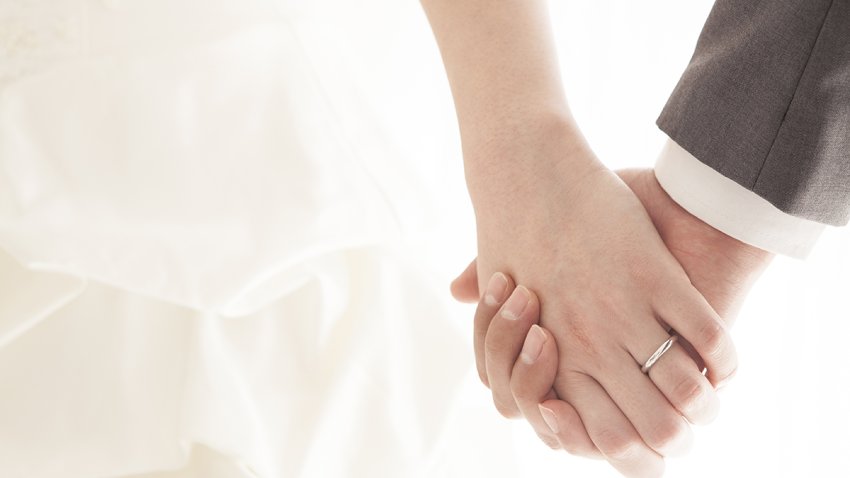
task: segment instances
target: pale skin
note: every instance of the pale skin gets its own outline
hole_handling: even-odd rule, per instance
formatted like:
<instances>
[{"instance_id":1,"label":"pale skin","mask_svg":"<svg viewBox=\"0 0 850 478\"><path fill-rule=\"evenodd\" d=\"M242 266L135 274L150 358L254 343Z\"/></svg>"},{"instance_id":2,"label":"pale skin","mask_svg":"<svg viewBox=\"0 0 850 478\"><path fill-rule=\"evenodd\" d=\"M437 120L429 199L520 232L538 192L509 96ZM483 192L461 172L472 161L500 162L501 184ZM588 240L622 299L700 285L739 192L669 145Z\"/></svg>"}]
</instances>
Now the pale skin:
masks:
<instances>
[{"instance_id":1,"label":"pale skin","mask_svg":"<svg viewBox=\"0 0 850 478\"><path fill-rule=\"evenodd\" d=\"M689 423L708 423L718 411L714 386L732 377L738 363L726 325L693 284L656 229L649 214L631 189L595 157L572 117L563 92L544 0L421 0L441 51L453 95L460 127L467 184L475 212L478 237L477 285L491 304L502 304L503 314L515 319L495 322L507 328L516 328L537 315L559 351L553 393L568 403L591 443L612 465L627 476L660 476L664 467L663 457L683 453L691 441ZM505 416L518 416L520 412L510 392L510 372L514 364L498 354L509 346L493 341L489 332L476 338L476 361L482 380L490 386L497 409ZM690 343L709 372L704 377L694 359L681 348L674 348L645 376L634 364L644 362L670 334L670 328ZM535 426L545 425L540 413L525 417ZM497 271L505 272L492 283L485 282ZM491 319L478 313L476 325ZM524 285L513 290L513 280ZM506 301L509 290L515 299Z\"/></svg>"},{"instance_id":2,"label":"pale skin","mask_svg":"<svg viewBox=\"0 0 850 478\"><path fill-rule=\"evenodd\" d=\"M476 337L483 335L487 340L504 345L501 349L493 351L494 361L512 363L509 375L497 381L508 381L510 398L501 398L514 402L544 442L554 448L562 448L573 454L590 457L600 457L600 453L588 436L583 424L570 404L554 397L553 385L558 365L558 350L550 332L536 325L540 318L532 309L513 327L501 327L500 305L489 302L479 293L475 267L470 267L452 283L452 293L459 300L466 302L479 302L477 316L487 318L476 322ZM693 282L729 325L735 320L738 311L749 290L773 258L772 254L729 237L690 214L673 201L660 186L650 169L618 171L619 175L635 193L645 207L665 242ZM492 373L504 373L502 368Z\"/></svg>"}]
</instances>

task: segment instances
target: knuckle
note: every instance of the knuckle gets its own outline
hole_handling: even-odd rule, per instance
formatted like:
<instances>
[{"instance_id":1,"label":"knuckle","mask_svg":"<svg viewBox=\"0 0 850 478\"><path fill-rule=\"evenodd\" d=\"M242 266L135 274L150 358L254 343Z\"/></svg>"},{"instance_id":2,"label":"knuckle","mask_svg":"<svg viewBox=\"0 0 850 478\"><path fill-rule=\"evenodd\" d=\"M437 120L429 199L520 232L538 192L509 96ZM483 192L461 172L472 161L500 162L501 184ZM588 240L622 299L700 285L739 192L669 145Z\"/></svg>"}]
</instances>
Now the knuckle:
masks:
<instances>
[{"instance_id":1,"label":"knuckle","mask_svg":"<svg viewBox=\"0 0 850 478\"><path fill-rule=\"evenodd\" d=\"M570 343L583 355L588 358L588 362L591 364L601 363L605 357L600 348L597 335L591 327L578 320L566 324L565 333L570 339Z\"/></svg>"},{"instance_id":2,"label":"knuckle","mask_svg":"<svg viewBox=\"0 0 850 478\"><path fill-rule=\"evenodd\" d=\"M700 341L709 356L719 358L724 354L727 340L727 333L724 327L719 323L714 320L706 320L698 332Z\"/></svg>"},{"instance_id":3,"label":"knuckle","mask_svg":"<svg viewBox=\"0 0 850 478\"><path fill-rule=\"evenodd\" d=\"M683 376L675 385L671 392L671 400L681 412L690 411L698 407L703 400L705 392L702 385L698 380L691 376Z\"/></svg>"},{"instance_id":4,"label":"knuckle","mask_svg":"<svg viewBox=\"0 0 850 478\"><path fill-rule=\"evenodd\" d=\"M596 444L601 453L612 459L619 460L624 460L628 459L636 454L639 446L638 439L618 430L607 428L600 432L595 441Z\"/></svg>"},{"instance_id":5,"label":"knuckle","mask_svg":"<svg viewBox=\"0 0 850 478\"><path fill-rule=\"evenodd\" d=\"M650 434L646 438L647 444L653 449L657 451L664 450L668 450L672 448L685 437L685 428L680 420L665 420L660 422L652 429Z\"/></svg>"}]
</instances>

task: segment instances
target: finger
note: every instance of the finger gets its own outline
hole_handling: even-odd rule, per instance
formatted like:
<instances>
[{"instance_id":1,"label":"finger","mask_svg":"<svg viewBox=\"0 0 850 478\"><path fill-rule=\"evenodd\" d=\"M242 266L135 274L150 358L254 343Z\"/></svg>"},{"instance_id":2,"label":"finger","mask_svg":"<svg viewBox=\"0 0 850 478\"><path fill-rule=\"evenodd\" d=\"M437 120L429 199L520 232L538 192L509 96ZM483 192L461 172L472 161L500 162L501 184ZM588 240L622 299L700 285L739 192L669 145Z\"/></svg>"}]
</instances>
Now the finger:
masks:
<instances>
[{"instance_id":1,"label":"finger","mask_svg":"<svg viewBox=\"0 0 850 478\"><path fill-rule=\"evenodd\" d=\"M546 423L551 425L553 430L557 429L557 436L560 447L572 455L595 459L602 459L606 458L596 447L585 428L578 413L572 405L565 401L555 398L545 400L538 405L541 415L545 417Z\"/></svg>"},{"instance_id":2,"label":"finger","mask_svg":"<svg viewBox=\"0 0 850 478\"><path fill-rule=\"evenodd\" d=\"M665 353L648 371L649 376L669 402L689 421L694 424L707 424L715 419L719 411L719 400L715 390L685 349L677 343Z\"/></svg>"},{"instance_id":3,"label":"finger","mask_svg":"<svg viewBox=\"0 0 850 478\"><path fill-rule=\"evenodd\" d=\"M689 282L680 286L672 286L666 290L660 300L656 300L655 309L662 320L671 326L678 334L689 342L703 360L708 371L707 376L711 383L716 387L732 378L737 368L737 354L726 325L704 298Z\"/></svg>"},{"instance_id":4,"label":"finger","mask_svg":"<svg viewBox=\"0 0 850 478\"><path fill-rule=\"evenodd\" d=\"M606 369L610 372L594 375L594 377L634 427L645 443L660 455L665 457L680 456L689 450L693 441L693 436L689 425L681 415L671 404L646 374L642 373L639 365L630 354L624 352L618 357L612 357L621 365L616 369L612 362ZM622 363L626 363L628 367L622 368ZM669 358L663 355L662 359Z\"/></svg>"},{"instance_id":5,"label":"finger","mask_svg":"<svg viewBox=\"0 0 850 478\"><path fill-rule=\"evenodd\" d=\"M703 374L700 368L702 360L697 356L698 364L692 357L687 340L682 338L666 351L650 368L647 375L674 409L692 423L701 424L709 423L716 417L720 407L720 403L711 384ZM670 336L662 324L637 329L630 335L634 338L625 346L636 362L635 368L640 368ZM659 438L663 440L664 436L652 438L653 433L635 423L642 436L650 432L650 446ZM663 455L670 456L671 451L653 447ZM612 395L615 402L620 403L619 398ZM643 396L643 400L648 402L649 396ZM680 438L685 440L685 431Z\"/></svg>"},{"instance_id":6,"label":"finger","mask_svg":"<svg viewBox=\"0 0 850 478\"><path fill-rule=\"evenodd\" d=\"M602 454L619 472L628 477L661 477L665 467L663 458L646 445L630 422L608 395L599 383L588 375L577 372L570 372L564 375L564 380L556 389L560 395L574 407L595 446Z\"/></svg>"},{"instance_id":7,"label":"finger","mask_svg":"<svg viewBox=\"0 0 850 478\"><path fill-rule=\"evenodd\" d=\"M521 350L527 334L532 324L538 321L539 315L539 304L536 295L523 286L517 286L489 325L484 344L486 371L496 409L504 416L508 418L516 418L521 415L514 399L510 386L511 372Z\"/></svg>"},{"instance_id":8,"label":"finger","mask_svg":"<svg viewBox=\"0 0 850 478\"><path fill-rule=\"evenodd\" d=\"M691 344L683 337L679 337L676 344L684 349L688 355L694 362L703 375L705 375L705 364L702 359Z\"/></svg>"},{"instance_id":9,"label":"finger","mask_svg":"<svg viewBox=\"0 0 850 478\"><path fill-rule=\"evenodd\" d=\"M479 300L474 319L474 327L473 342L477 371L480 379L485 386L490 387L489 383L486 368L484 343L491 321L498 312L501 306L515 287L512 279L503 273L497 272L490 278L484 296Z\"/></svg>"},{"instance_id":10,"label":"finger","mask_svg":"<svg viewBox=\"0 0 850 478\"><path fill-rule=\"evenodd\" d=\"M558 354L556 342L544 329L535 324L531 326L521 350L520 357L515 363L511 375L510 387L520 411L539 436L553 437L568 452L575 455L590 457L601 457L586 431L577 413L570 404L561 400L553 399L557 397L552 388L558 367ZM548 406L540 406L543 401L547 402Z\"/></svg>"},{"instance_id":11,"label":"finger","mask_svg":"<svg viewBox=\"0 0 850 478\"><path fill-rule=\"evenodd\" d=\"M480 299L480 293L478 284L477 263L477 258L474 259L460 275L452 281L450 288L452 296L458 301L466 303L474 303Z\"/></svg>"}]
</instances>

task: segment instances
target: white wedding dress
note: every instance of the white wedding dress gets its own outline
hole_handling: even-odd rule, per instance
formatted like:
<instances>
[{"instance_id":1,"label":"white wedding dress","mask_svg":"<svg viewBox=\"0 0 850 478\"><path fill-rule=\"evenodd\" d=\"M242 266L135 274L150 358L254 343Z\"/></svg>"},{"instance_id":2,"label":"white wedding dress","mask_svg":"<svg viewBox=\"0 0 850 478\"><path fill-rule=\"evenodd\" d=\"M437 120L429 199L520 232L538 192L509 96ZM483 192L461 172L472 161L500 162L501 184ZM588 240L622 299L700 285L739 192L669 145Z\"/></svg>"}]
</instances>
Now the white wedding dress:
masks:
<instances>
[{"instance_id":1,"label":"white wedding dress","mask_svg":"<svg viewBox=\"0 0 850 478\"><path fill-rule=\"evenodd\" d=\"M357 59L344 55L345 38L332 23L362 9L340 2L213 0L0 0L0 476L9 478L142 476L173 477L247 477L462 476L479 466L499 469L510 461L506 449L494 450L487 465L454 444L452 425L459 413L454 399L470 377L470 344L451 322L444 283L437 284L405 240L426 227L417 220L440 215L416 164L394 150L358 81Z\"/></svg>"}]
</instances>

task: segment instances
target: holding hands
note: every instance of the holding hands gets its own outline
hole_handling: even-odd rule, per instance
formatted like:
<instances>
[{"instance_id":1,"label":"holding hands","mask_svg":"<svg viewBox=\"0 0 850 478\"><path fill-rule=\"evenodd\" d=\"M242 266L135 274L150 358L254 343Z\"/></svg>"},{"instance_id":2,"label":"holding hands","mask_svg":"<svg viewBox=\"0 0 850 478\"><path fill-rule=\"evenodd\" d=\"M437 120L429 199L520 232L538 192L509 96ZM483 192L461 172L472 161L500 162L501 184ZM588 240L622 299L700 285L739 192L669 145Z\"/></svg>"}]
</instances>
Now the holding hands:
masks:
<instances>
[{"instance_id":1,"label":"holding hands","mask_svg":"<svg viewBox=\"0 0 850 478\"><path fill-rule=\"evenodd\" d=\"M459 300L479 302L475 317L475 357L481 380L491 388L497 409L506 417L525 417L545 443L581 456L606 458L626 476L660 476L664 467L662 457L679 454L686 450L692 440L687 422L705 424L716 416L718 403L714 387L734 372L734 352L724 324L687 278L693 276L711 292L709 297L731 319L747 289L770 260L770 255L724 235L679 208L658 185L651 170L632 170L619 173L666 241L688 272L683 278L672 271L665 281L646 277L641 283L610 279L608 289L595 294L588 285L605 282L605 276L592 277L587 273L576 279L565 279L581 287L565 287L553 304L569 304L564 315L549 315L550 301L542 308L535 287L516 286L513 278L500 272L492 275L479 297L476 261L453 283L453 293ZM644 375L639 369L667 337L666 327L672 325L680 338ZM596 260L607 265L608 274L623 274L603 257ZM729 371L718 379L711 368L720 366ZM635 289L633 295L614 289L618 284ZM632 304L634 314L623 314L627 308L613 298ZM597 312L598 324L590 324L592 315L577 316ZM708 379L700 371L704 363L709 369ZM649 308L640 304L640 297L648 297ZM673 297L673 290L681 290L682 298ZM641 327L657 331L650 337ZM645 337L658 341L650 345ZM666 290L656 291L649 284Z\"/></svg>"},{"instance_id":2,"label":"holding hands","mask_svg":"<svg viewBox=\"0 0 850 478\"><path fill-rule=\"evenodd\" d=\"M658 476L663 470L663 457L684 453L692 439L688 423L708 423L718 412L715 388L733 375L738 364L726 321L716 311L732 316L743 294L771 257L699 222L666 197L650 171L611 172L594 155L573 118L564 93L544 0L422 0L445 65L459 121L467 185L475 212L479 258L456 283L455 295L480 303L475 319L475 356L481 380L491 388L496 408L507 417L525 416L545 440L580 454L603 456L627 476ZM523 373L538 365L550 375ZM536 405L546 399L551 414Z\"/></svg>"},{"instance_id":3,"label":"holding hands","mask_svg":"<svg viewBox=\"0 0 850 478\"><path fill-rule=\"evenodd\" d=\"M478 212L479 255L477 265L478 276L490 278L488 284L478 284L484 292L484 302L476 317L476 357L480 374L493 391L495 404L504 416L519 416L520 410L511 395L510 373L523 341L502 342L502 338L525 337L522 331L538 318L559 351L553 393L574 408L591 442L620 471L631 476L656 476L663 468L662 457L681 454L690 446L691 435L688 423L708 423L717 413L717 399L713 387L731 377L737 367L734 348L724 323L693 285L683 269L666 247L643 206L631 190L613 173L600 167L569 181L552 176L535 178L536 188L522 189L522 197L505 191L493 207L500 212L491 216L489 210ZM640 368L675 333L691 344L709 372L704 377L699 366L682 347L674 345L644 374ZM507 275L493 273L495 269L508 271L513 279L525 286L514 288ZM539 411L532 407L530 420L543 424ZM545 302L543 308L531 290Z\"/></svg>"}]
</instances>

